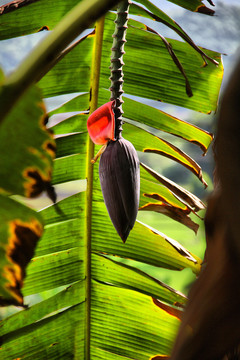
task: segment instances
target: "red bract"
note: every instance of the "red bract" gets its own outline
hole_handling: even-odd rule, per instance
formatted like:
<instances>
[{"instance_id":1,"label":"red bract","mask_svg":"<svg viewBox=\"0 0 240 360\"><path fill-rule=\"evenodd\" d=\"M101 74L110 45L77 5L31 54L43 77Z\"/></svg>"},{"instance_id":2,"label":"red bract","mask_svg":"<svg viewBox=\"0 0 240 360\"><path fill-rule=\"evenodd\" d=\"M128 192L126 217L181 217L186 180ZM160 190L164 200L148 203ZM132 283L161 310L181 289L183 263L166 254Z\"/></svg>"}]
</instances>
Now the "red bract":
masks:
<instances>
[{"instance_id":1,"label":"red bract","mask_svg":"<svg viewBox=\"0 0 240 360\"><path fill-rule=\"evenodd\" d=\"M97 109L90 115L87 121L87 126L89 134L92 140L95 144L102 145L107 144L111 140L115 140L114 134L115 128L115 118L113 108L115 101L110 101Z\"/></svg>"}]
</instances>

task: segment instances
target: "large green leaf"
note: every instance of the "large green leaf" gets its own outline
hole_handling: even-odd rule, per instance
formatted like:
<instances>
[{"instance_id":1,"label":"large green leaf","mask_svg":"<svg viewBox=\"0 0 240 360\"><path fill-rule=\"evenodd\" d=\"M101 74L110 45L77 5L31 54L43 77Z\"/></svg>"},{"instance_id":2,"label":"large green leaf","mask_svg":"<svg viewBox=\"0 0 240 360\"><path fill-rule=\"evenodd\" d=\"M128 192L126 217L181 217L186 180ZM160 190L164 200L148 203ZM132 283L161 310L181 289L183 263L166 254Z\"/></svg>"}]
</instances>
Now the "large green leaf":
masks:
<instances>
[{"instance_id":1,"label":"large green leaf","mask_svg":"<svg viewBox=\"0 0 240 360\"><path fill-rule=\"evenodd\" d=\"M38 83L45 97L71 94L69 98L49 111L50 124L56 135L57 152L54 164L53 181L56 185L78 179L87 180L86 191L73 189L76 194L43 209L40 213L45 222L45 232L28 267L23 292L25 296L43 292L48 297L27 309L9 317L1 322L0 333L2 344L0 355L2 359L16 358L37 359L133 359L142 360L169 355L180 320L173 313L180 310L186 302L186 297L161 281L136 268L136 260L139 267L147 265L180 271L188 267L197 275L201 267L201 259L184 248L179 242L141 222L137 221L126 243L121 242L110 220L104 204L99 181L98 165L89 163L93 154L93 147L88 137L86 123L88 113L109 100L109 66L115 15L108 13L105 20L103 42L101 38L103 20L97 23L96 32L87 36L71 51L58 62L62 49L51 58L44 70L57 63ZM124 90L128 94L171 103L207 113L216 110L219 89L222 76L222 63L218 68L211 64L202 68L203 61L200 54L187 44L171 40L172 45L188 76L194 95L190 100L185 92L185 81L158 35L143 30L145 25L131 20L127 35L124 74ZM130 139L138 150L152 149L171 158L189 168L201 179L201 170L195 162L173 144L168 143L155 134L156 130L167 132L197 144L205 153L212 139L211 134L142 103L125 97L124 109L125 113L124 137ZM45 26L53 28L76 1L51 1L39 0L23 6L0 17L1 39L32 33ZM145 166L141 171L141 183L140 206L146 205L150 202L158 206L160 202L187 213L204 208L203 203L193 195L169 181ZM220 54L206 50L207 54L220 61ZM164 311L158 304L156 298L167 304ZM98 47L95 43L102 44L102 56ZM38 80L43 74L43 70L39 69ZM127 258L131 265L122 264ZM146 131L144 125L153 127ZM91 1L81 0L83 4ZM99 90L96 85L99 79Z\"/></svg>"},{"instance_id":2,"label":"large green leaf","mask_svg":"<svg viewBox=\"0 0 240 360\"><path fill-rule=\"evenodd\" d=\"M37 32L45 26L52 30L65 14L74 6L82 0L70 0L67 2L53 0L50 4L48 0L42 0L40 1L33 1L32 3L28 1L23 1L19 2L20 4L16 7L16 2L9 6L9 4L1 7L1 13L4 15L0 17L1 34L0 37L1 39L8 39L14 37L25 35ZM19 11L13 11L17 9Z\"/></svg>"},{"instance_id":3,"label":"large green leaf","mask_svg":"<svg viewBox=\"0 0 240 360\"><path fill-rule=\"evenodd\" d=\"M134 27L129 27L128 32L128 41L126 45L126 53L124 60L126 69L124 73L125 84L124 87L126 93L165 102L171 103L191 109L208 113L216 110L218 98L218 91L221 81L223 72L222 63L217 67L211 63L206 67L202 67L203 63L202 57L193 49L188 45L176 40L171 40L172 46L180 60L188 76L194 96L189 98L185 91L185 83L184 79L171 58L160 38L156 35ZM39 85L42 87L44 96L52 96L68 92L89 91L89 66L91 55L93 41L93 37L91 34L76 48L62 60L41 80ZM112 34L114 30L114 14L108 14L105 23L103 49L103 57L100 82L100 86L104 88L109 88L109 69L111 50ZM218 53L206 50L207 54L219 61L220 57ZM79 83L73 80L81 74L82 81ZM153 67L151 64L154 57L162 60L155 62ZM148 66L148 72L142 75ZM138 22L132 21L133 25ZM80 55L84 54L84 58Z\"/></svg>"},{"instance_id":4,"label":"large green leaf","mask_svg":"<svg viewBox=\"0 0 240 360\"><path fill-rule=\"evenodd\" d=\"M132 20L128 22L135 27L129 27L127 35L128 39L125 47L126 53L124 57L125 66L124 77L124 91L129 94L175 104L181 106L191 109L208 113L216 109L218 98L218 94L217 90L221 83L223 69L221 63L217 68L214 64L210 64L206 67L202 67L203 63L202 57L193 49L187 44L171 39L171 45L182 64L188 77L193 93L193 97L189 98L186 93L184 79L174 63L171 59L167 50L159 37L155 34L136 28L137 22ZM111 35L113 32L113 26L112 21L115 16L108 14L104 34L103 59L110 59L111 39ZM105 60L102 64L102 76L100 84L103 88L108 88L109 62ZM218 53L206 50L208 55L220 62L220 57ZM152 60L154 57L156 60L153 67Z\"/></svg>"},{"instance_id":5,"label":"large green leaf","mask_svg":"<svg viewBox=\"0 0 240 360\"><path fill-rule=\"evenodd\" d=\"M101 358L101 354L105 354L105 359L115 359L118 355L135 357L141 359L145 359L157 353L167 353L171 347L179 321L173 316L158 308L148 296L129 290L101 284L94 281L92 285L92 329L93 335L91 347L93 358ZM78 358L84 358L84 324L77 326L79 319L83 318L85 308L84 297L81 291L83 283L76 283L60 293L32 307L28 312L28 316L23 312L13 316L2 323L2 334L10 333L5 342L5 347L1 351L1 359L5 359L25 356L29 359L34 356L38 359L44 358L64 358L69 359L74 356ZM137 325L140 330L137 335L131 325L131 319L134 313L137 315ZM37 342L33 342L32 338L37 338L41 332L42 336ZM155 329L153 335L151 335L153 327ZM142 312L143 304L146 311ZM21 333L16 332L21 327ZM39 324L34 325L37 319ZM126 336L122 336L123 330Z\"/></svg>"}]
</instances>

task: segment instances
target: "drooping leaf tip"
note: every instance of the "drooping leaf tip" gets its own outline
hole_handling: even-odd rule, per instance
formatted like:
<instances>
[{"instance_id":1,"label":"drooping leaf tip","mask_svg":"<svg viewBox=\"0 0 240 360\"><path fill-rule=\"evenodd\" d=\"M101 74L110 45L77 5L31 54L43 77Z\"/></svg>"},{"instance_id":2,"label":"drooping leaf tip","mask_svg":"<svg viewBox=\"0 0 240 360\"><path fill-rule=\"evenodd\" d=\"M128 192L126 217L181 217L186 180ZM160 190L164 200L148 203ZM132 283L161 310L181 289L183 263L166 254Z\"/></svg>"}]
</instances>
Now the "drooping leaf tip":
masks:
<instances>
[{"instance_id":1,"label":"drooping leaf tip","mask_svg":"<svg viewBox=\"0 0 240 360\"><path fill-rule=\"evenodd\" d=\"M213 16L215 13L215 11L209 8L204 5L200 5L197 9L196 12L197 12L207 15Z\"/></svg>"}]
</instances>

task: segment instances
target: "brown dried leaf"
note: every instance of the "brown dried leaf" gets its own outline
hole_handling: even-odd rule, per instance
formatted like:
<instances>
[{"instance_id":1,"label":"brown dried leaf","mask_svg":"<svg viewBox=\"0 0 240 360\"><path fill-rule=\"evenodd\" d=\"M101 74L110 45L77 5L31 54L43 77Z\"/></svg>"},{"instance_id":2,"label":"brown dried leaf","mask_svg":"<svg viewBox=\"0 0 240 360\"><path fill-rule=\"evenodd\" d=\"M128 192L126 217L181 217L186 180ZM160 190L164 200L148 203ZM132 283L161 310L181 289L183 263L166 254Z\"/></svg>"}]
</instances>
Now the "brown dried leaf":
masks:
<instances>
[{"instance_id":1,"label":"brown dried leaf","mask_svg":"<svg viewBox=\"0 0 240 360\"><path fill-rule=\"evenodd\" d=\"M174 193L176 197L182 199L180 200L184 202L187 204L193 209L196 211L198 211L206 208L203 202L193 194L188 191L182 187L178 185L172 181L161 175L146 165L142 163L141 162L141 166L151 175L157 180L165 186Z\"/></svg>"},{"instance_id":2,"label":"brown dried leaf","mask_svg":"<svg viewBox=\"0 0 240 360\"><path fill-rule=\"evenodd\" d=\"M154 304L171 315L176 317L180 320L182 316L183 311L178 308L178 309L173 307L169 305L164 303L158 299L153 298L153 300Z\"/></svg>"},{"instance_id":3,"label":"brown dried leaf","mask_svg":"<svg viewBox=\"0 0 240 360\"><path fill-rule=\"evenodd\" d=\"M161 213L177 221L186 226L192 230L196 233L197 233L199 226L198 224L193 221L192 220L188 215L190 211L187 207L186 210L172 206L168 204L161 202L158 203L149 203L139 208L139 210L151 211L155 211L156 212Z\"/></svg>"}]
</instances>

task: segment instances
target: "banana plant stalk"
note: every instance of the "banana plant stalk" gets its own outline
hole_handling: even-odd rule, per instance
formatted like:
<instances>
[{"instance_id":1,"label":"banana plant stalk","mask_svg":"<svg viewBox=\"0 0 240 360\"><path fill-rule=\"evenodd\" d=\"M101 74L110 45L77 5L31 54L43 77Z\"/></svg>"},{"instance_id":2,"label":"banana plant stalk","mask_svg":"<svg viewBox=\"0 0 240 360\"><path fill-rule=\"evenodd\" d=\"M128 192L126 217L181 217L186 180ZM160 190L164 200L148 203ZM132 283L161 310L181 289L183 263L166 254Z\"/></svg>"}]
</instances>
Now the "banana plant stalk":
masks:
<instances>
[{"instance_id":1,"label":"banana plant stalk","mask_svg":"<svg viewBox=\"0 0 240 360\"><path fill-rule=\"evenodd\" d=\"M129 1L123 1L119 6L117 10L117 17L115 21L116 26L113 36L113 41L111 63L111 88L111 101L103 105L90 115L87 123L89 135L94 143L103 145L103 147L93 160L94 163L100 155L99 172L101 187L105 204L112 222L123 242L125 242L136 220L139 205L140 183L140 178L139 161L137 153L133 145L128 141L122 137L122 105L123 64L123 59L125 39L127 28Z\"/></svg>"}]
</instances>

